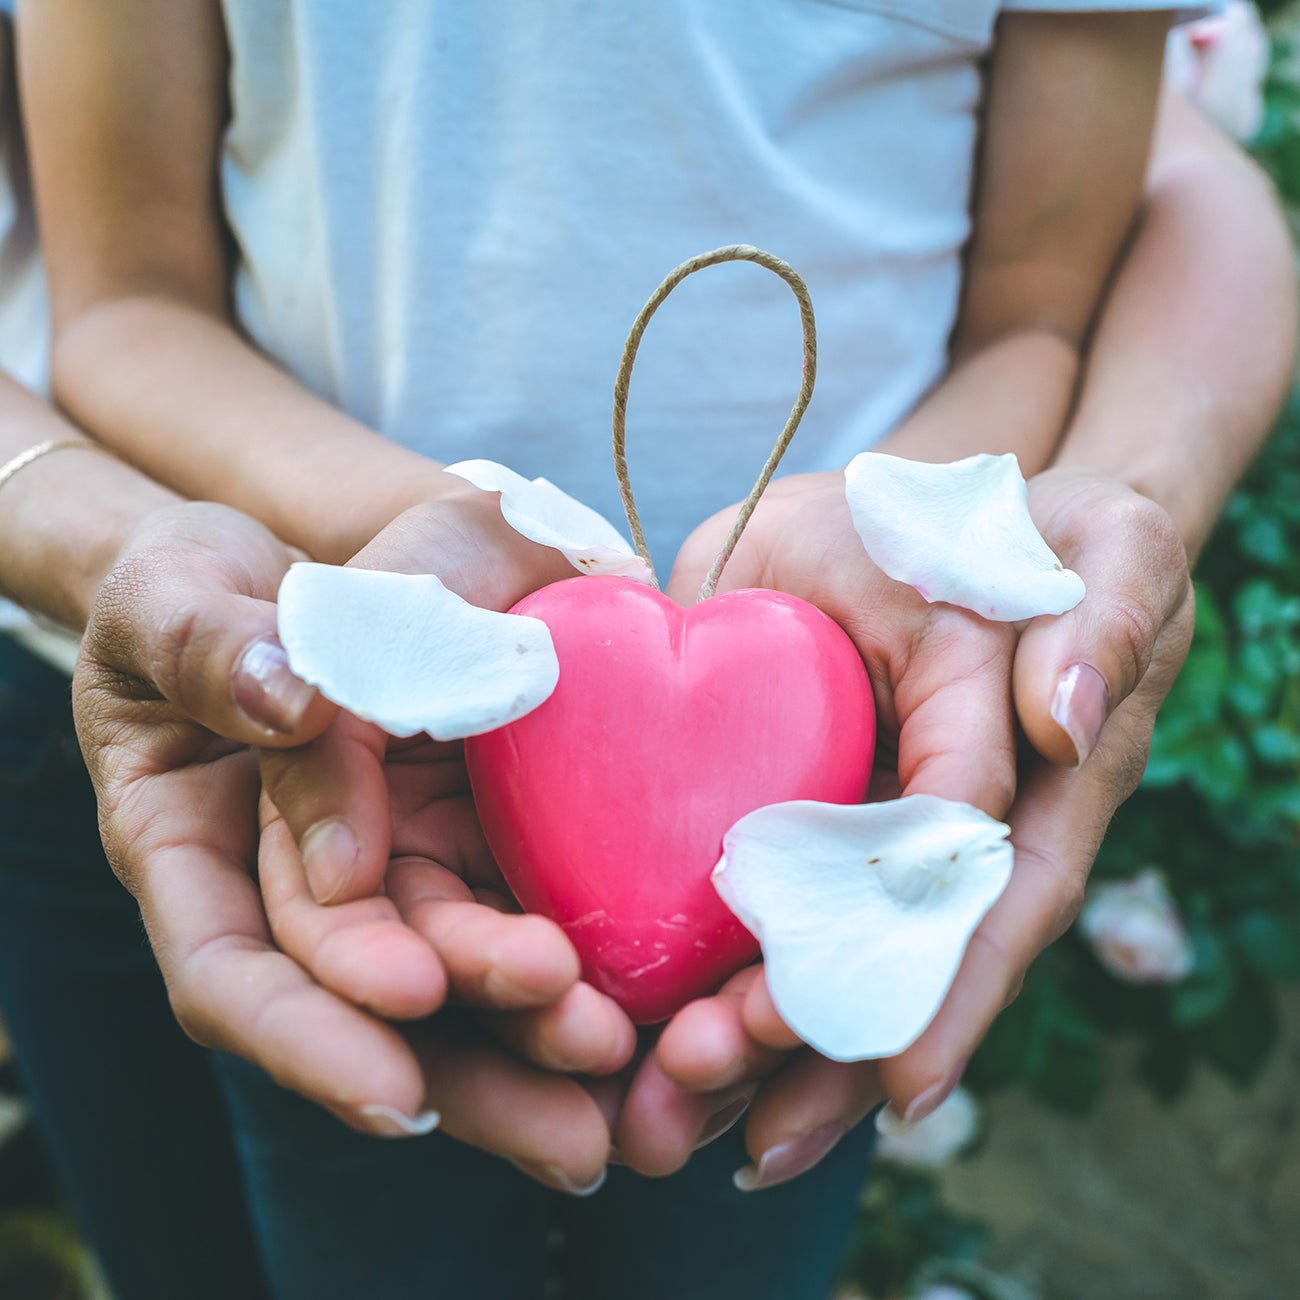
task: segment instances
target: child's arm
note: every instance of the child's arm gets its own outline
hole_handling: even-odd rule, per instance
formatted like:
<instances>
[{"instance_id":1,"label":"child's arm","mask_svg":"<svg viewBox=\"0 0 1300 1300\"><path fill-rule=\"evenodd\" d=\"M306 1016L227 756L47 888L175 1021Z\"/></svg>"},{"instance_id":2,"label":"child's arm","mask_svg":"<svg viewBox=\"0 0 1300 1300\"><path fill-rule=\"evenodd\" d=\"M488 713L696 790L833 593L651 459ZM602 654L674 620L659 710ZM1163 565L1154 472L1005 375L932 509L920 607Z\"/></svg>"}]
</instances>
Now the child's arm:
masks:
<instances>
[{"instance_id":1,"label":"child's arm","mask_svg":"<svg viewBox=\"0 0 1300 1300\"><path fill-rule=\"evenodd\" d=\"M535 557L553 579L555 556L509 535L494 499L330 407L256 351L233 324L229 299L230 271L217 191L218 150L226 113L226 52L218 0L45 0L22 10L19 48L35 185L49 275L54 323L52 380L55 396L77 421L151 475L189 497L223 500L256 516L287 541L320 558L342 563L406 507L434 499L453 498L500 547L481 548L523 568Z\"/></svg>"},{"instance_id":2,"label":"child's arm","mask_svg":"<svg viewBox=\"0 0 1300 1300\"><path fill-rule=\"evenodd\" d=\"M1293 248L1272 190L1248 158L1179 97L1166 94L1139 219L1090 336L1077 406L1057 458L1063 469L1112 477L1116 490L1134 489L1164 507L1161 548L1174 530L1194 556L1233 482L1266 436L1292 377L1296 342ZM763 1086L755 1102L746 1140L752 1156L787 1148L830 1125L846 1128L887 1094L900 1113L924 1095L928 1108L942 1099L1043 946L1071 921L1103 830L1136 779L1156 709L1175 665L1158 663L1131 704L1113 715L1118 726L1078 773L1034 763L1010 816L1021 864L1008 899L990 917L939 1018L913 1049L879 1069L808 1060L799 1078ZM716 1104L708 1089L734 1089L737 1076L710 1077L699 1062L720 1058L720 1042L751 1063L751 1079L772 1068L764 1043L782 1043L768 1000L758 995L745 1004L715 1000L660 1039L659 1065L693 1092L702 1115ZM1112 527L1112 518L1084 510L1077 541L1093 556L1112 556L1133 574L1152 576L1152 596L1185 585L1185 561L1177 561L1165 582L1142 545L1142 527L1161 511L1129 511L1130 529ZM1123 644L1134 613L1152 629L1140 652L1170 638L1158 614L1116 583L1089 585L1098 633ZM684 1154L695 1136L686 1128L661 1132L661 1144ZM1186 610L1179 610L1167 631L1186 638ZM621 1151L637 1150L631 1134L618 1133ZM969 439L958 454L991 449ZM1033 486L1055 488L1054 469ZM941 428L936 423L933 454L942 455Z\"/></svg>"},{"instance_id":3,"label":"child's arm","mask_svg":"<svg viewBox=\"0 0 1300 1300\"><path fill-rule=\"evenodd\" d=\"M917 459L947 461L980 451L1016 451L1027 476L1049 463L1072 406L1087 333L1138 209L1155 116L1168 17L1159 13L1007 16L1001 20L987 81L985 110L961 309L953 340L952 371L881 449Z\"/></svg>"}]
</instances>

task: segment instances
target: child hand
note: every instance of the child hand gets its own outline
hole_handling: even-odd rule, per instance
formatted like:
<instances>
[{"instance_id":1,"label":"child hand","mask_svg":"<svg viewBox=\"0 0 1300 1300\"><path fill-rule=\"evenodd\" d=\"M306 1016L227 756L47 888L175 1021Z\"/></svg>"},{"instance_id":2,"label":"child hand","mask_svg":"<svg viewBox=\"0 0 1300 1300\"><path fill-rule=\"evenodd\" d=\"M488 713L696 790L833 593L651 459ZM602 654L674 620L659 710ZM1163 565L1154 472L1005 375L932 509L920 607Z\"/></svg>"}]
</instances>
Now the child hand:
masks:
<instances>
[{"instance_id":1,"label":"child hand","mask_svg":"<svg viewBox=\"0 0 1300 1300\"><path fill-rule=\"evenodd\" d=\"M924 792L970 803L999 818L1005 816L1015 791L1015 731L1010 702L1015 633L1008 625L989 623L953 606L928 605L912 590L886 577L869 559L851 522L841 474L814 474L779 480L768 487L722 576L720 590L765 586L799 596L823 610L848 632L866 663L876 700L878 721L876 798ZM782 1064L797 1042L773 1014L752 1021L743 1011L752 1003L770 1008L757 968L736 975L718 996L691 1004L670 1022L631 1085L615 1136L621 1155L644 1173L666 1174L681 1166L716 1111ZM691 604L735 516L730 509L705 522L685 543L669 582L669 595ZM881 1098L875 1064L834 1069L828 1074L843 1103L859 1118ZM787 1069L754 1114L760 1132L769 1112L779 1117L787 1094L796 1096L824 1075L830 1063L811 1061Z\"/></svg>"},{"instance_id":2,"label":"child hand","mask_svg":"<svg viewBox=\"0 0 1300 1300\"><path fill-rule=\"evenodd\" d=\"M1088 583L1088 596L1071 614L1030 622L1016 648L1013 674L1021 721L1042 755L1026 764L1009 818L1017 854L1011 884L976 932L943 1007L917 1043L896 1058L848 1065L832 1063L801 1047L776 1014L757 968L742 972L717 996L686 1007L664 1031L651 1064L642 1067L617 1130L618 1146L649 1172L668 1172L686 1159L702 1125L739 1090L753 1096L746 1134L757 1186L772 1186L812 1167L843 1133L888 1095L893 1113L916 1122L949 1094L994 1018L1017 993L1030 962L1071 923L1082 899L1083 886L1108 821L1139 780L1157 710L1184 659L1191 634L1192 600L1185 552L1168 515L1124 486L1096 475L1058 470L1042 474L1030 484L1031 511L1051 547ZM1064 730L1052 709L1058 683L1076 663L1092 666L1106 686L1102 706L1089 708L1087 725Z\"/></svg>"}]
</instances>

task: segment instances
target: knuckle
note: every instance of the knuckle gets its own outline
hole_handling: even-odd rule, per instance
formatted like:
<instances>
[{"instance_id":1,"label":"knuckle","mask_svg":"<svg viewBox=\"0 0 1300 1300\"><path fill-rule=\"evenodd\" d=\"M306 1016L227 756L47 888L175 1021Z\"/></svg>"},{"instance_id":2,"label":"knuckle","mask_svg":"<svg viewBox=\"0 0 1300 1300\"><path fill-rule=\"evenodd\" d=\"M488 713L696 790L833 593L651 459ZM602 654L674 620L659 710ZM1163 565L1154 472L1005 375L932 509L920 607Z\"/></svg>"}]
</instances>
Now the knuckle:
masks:
<instances>
[{"instance_id":1,"label":"knuckle","mask_svg":"<svg viewBox=\"0 0 1300 1300\"><path fill-rule=\"evenodd\" d=\"M1099 635L1115 657L1122 670L1128 691L1145 675L1150 663L1160 626L1159 618L1145 603L1131 595L1117 594L1100 610L1094 614Z\"/></svg>"},{"instance_id":2,"label":"knuckle","mask_svg":"<svg viewBox=\"0 0 1300 1300\"><path fill-rule=\"evenodd\" d=\"M201 605L196 602L187 602L169 613L163 621L147 638L146 659L147 670L153 683L164 696L183 709L188 709L187 696L191 695L190 669L196 663L203 663L212 638Z\"/></svg>"},{"instance_id":3,"label":"knuckle","mask_svg":"<svg viewBox=\"0 0 1300 1300\"><path fill-rule=\"evenodd\" d=\"M1039 949L1044 948L1062 936L1074 922L1085 902L1087 871L1072 865L1059 853L1045 845L1038 845L1031 848L1020 848L1017 853L1017 868L1032 870L1045 878L1047 885L1041 932L1037 937Z\"/></svg>"},{"instance_id":4,"label":"knuckle","mask_svg":"<svg viewBox=\"0 0 1300 1300\"><path fill-rule=\"evenodd\" d=\"M169 1002L175 1019L185 1035L201 1047L214 1048L217 1044L205 1012L201 992L195 988L195 980L183 974L172 981L168 989Z\"/></svg>"}]
</instances>

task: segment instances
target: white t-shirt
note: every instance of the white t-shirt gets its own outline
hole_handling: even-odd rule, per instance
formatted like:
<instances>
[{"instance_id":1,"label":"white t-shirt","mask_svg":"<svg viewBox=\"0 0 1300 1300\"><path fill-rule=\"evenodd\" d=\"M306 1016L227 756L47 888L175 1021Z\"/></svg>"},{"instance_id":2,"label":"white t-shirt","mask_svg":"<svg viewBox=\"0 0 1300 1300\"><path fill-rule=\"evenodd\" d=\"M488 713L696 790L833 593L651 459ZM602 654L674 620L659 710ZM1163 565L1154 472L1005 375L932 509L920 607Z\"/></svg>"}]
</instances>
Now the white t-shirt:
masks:
<instances>
[{"instance_id":1,"label":"white t-shirt","mask_svg":"<svg viewBox=\"0 0 1300 1300\"><path fill-rule=\"evenodd\" d=\"M1072 3L1063 0L668 0L636 5L607 0L386 0L382 5L319 0L224 0L232 60L231 115L221 170L229 219L239 247L237 313L255 340L311 388L390 437L443 461L482 456L549 479L616 519L620 515L608 446L612 383L625 334L648 294L680 259L724 243L754 243L790 260L808 281L817 312L820 344L817 395L783 467L788 472L839 467L894 426L943 372L957 304L981 86L979 67L1002 9L1164 9L1160 1ZM628 452L647 534L662 570L691 526L748 491L798 390L799 316L786 287L756 266L731 265L704 271L681 286L650 325L632 382Z\"/></svg>"}]
</instances>

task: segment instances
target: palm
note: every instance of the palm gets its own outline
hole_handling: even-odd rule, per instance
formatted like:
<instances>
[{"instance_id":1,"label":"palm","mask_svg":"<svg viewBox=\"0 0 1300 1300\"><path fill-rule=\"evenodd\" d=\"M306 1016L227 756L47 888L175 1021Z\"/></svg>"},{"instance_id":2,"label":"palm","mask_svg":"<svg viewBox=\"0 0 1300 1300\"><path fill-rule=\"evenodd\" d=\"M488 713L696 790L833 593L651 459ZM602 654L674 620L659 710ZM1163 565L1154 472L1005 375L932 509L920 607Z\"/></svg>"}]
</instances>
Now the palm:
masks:
<instances>
[{"instance_id":1,"label":"palm","mask_svg":"<svg viewBox=\"0 0 1300 1300\"><path fill-rule=\"evenodd\" d=\"M854 641L871 679L878 717L877 759L871 798L925 792L973 803L1000 817L1012 801L1015 769L1014 731L1009 705L1014 632L950 607L928 605L911 589L889 579L868 558L849 517L841 474L795 476L771 484L722 574L721 590L752 586L781 590L811 602L837 622ZM616 1137L620 1147L646 1172L667 1172L686 1158L706 1117L743 1085L752 1093L760 1077L780 1071L761 1091L750 1126L771 1128L824 1083L823 1072L830 1071L836 1085L859 1097L863 1111L876 1101L878 1082L875 1066L837 1067L806 1052L787 1056L798 1043L778 1021L755 969L737 975L716 997L691 1004L671 1022L632 1086ZM735 517L734 508L706 521L683 545L668 588L683 604L692 602Z\"/></svg>"}]
</instances>

